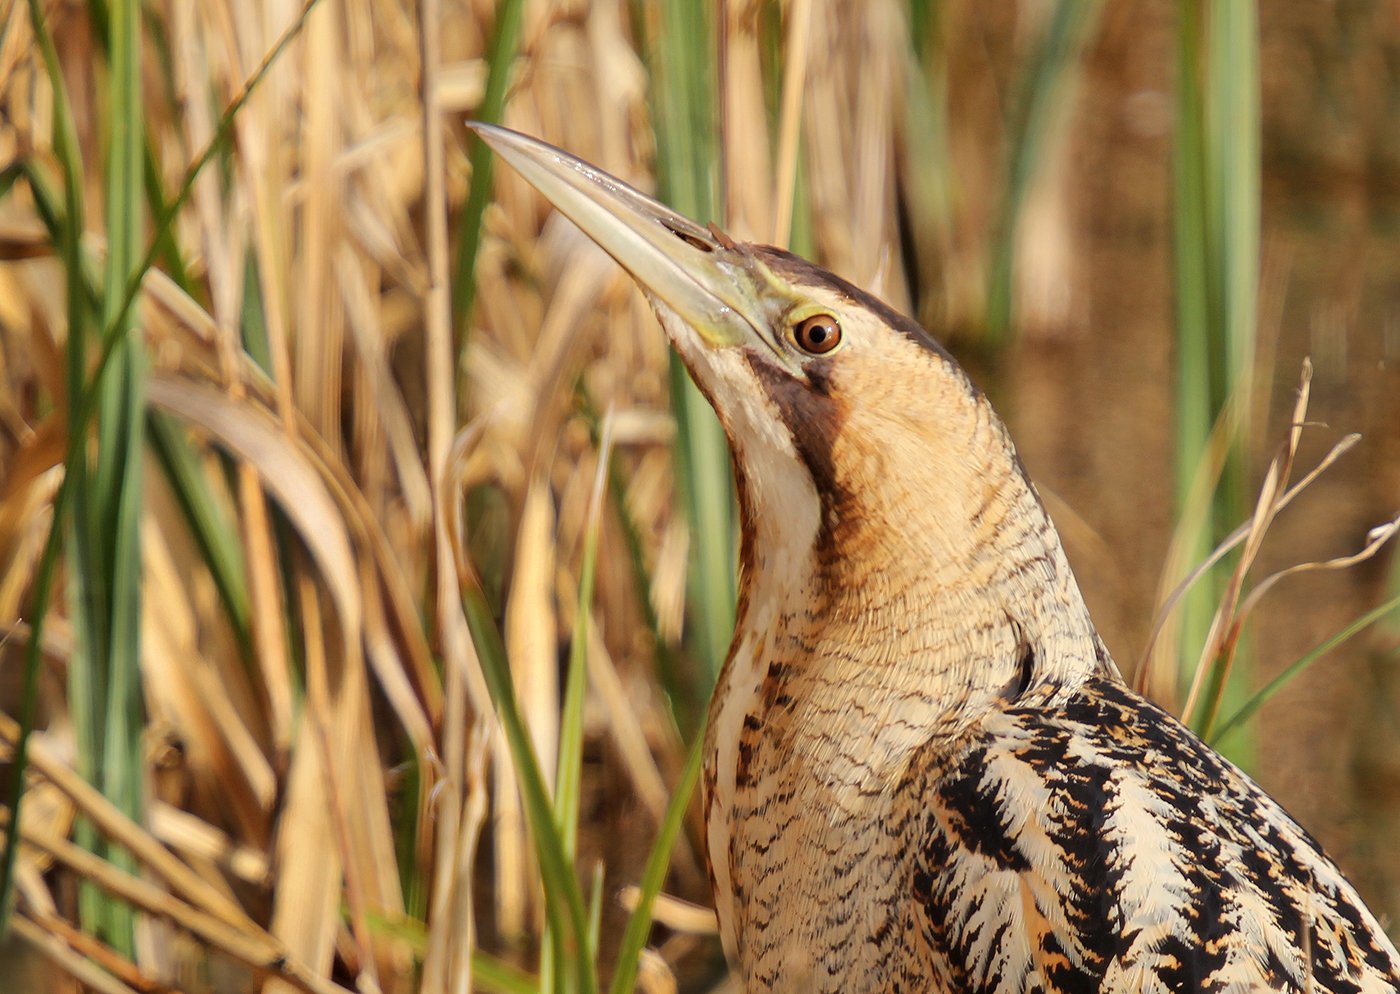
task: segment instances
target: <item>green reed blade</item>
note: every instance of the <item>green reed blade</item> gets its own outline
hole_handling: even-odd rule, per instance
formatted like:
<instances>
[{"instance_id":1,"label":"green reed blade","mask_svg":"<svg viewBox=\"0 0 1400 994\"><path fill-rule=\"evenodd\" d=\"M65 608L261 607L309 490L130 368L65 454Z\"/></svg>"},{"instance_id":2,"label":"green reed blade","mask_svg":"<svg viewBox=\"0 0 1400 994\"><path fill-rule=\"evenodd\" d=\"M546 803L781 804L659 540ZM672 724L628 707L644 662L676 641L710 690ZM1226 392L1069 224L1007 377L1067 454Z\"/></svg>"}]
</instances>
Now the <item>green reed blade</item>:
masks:
<instances>
[{"instance_id":1,"label":"green reed blade","mask_svg":"<svg viewBox=\"0 0 1400 994\"><path fill-rule=\"evenodd\" d=\"M504 646L490 609L479 589L466 583L463 593L464 609L483 674L507 740L525 812L532 833L546 898L546 912L550 934L554 940L553 963L577 965L577 990L583 994L594 994L596 987L596 969L588 942L587 916L579 883L558 827L532 741L519 708Z\"/></svg>"},{"instance_id":2,"label":"green reed blade","mask_svg":"<svg viewBox=\"0 0 1400 994\"><path fill-rule=\"evenodd\" d=\"M671 360L672 405L677 421L677 485L691 525L691 566L687 596L691 644L700 667L701 693L707 696L726 654L733 634L735 590L734 501L727 444L717 417L673 353ZM703 223L714 218L718 169L715 116L717 86L710 8L693 0L661 0L657 34L648 40L653 72L653 111L657 137L657 172L662 198L678 211Z\"/></svg>"},{"instance_id":3,"label":"green reed blade","mask_svg":"<svg viewBox=\"0 0 1400 994\"><path fill-rule=\"evenodd\" d=\"M198 456L179 422L161 411L149 410L147 414L147 430L150 443L203 560L209 569L245 661L251 663L255 658L251 630L251 608L241 544L235 529L214 497Z\"/></svg>"},{"instance_id":4,"label":"green reed blade","mask_svg":"<svg viewBox=\"0 0 1400 994\"><path fill-rule=\"evenodd\" d=\"M453 326L461 333L470 319L475 297L475 263L479 247L482 217L492 195L492 152L484 141L475 141L471 153L471 181L467 199L457 218L456 270L453 281ZM511 70L519 43L523 8L522 0L501 0L497 7L493 41L490 46L488 77L481 105L475 113L475 120L485 123L499 124L503 112Z\"/></svg>"},{"instance_id":5,"label":"green reed blade","mask_svg":"<svg viewBox=\"0 0 1400 994\"><path fill-rule=\"evenodd\" d=\"M610 994L631 994L637 973L640 957L650 931L654 903L665 881L673 848L680 831L703 764L703 737L697 737L691 749L685 769L672 797L643 873L637 904L630 917L621 944Z\"/></svg>"},{"instance_id":6,"label":"green reed blade","mask_svg":"<svg viewBox=\"0 0 1400 994\"><path fill-rule=\"evenodd\" d=\"M1212 745L1223 741L1233 732L1247 721L1257 710L1280 690L1314 662L1371 625L1400 609L1400 595L1391 598L1353 622L1298 659L1241 705L1229 718L1218 725L1210 739Z\"/></svg>"},{"instance_id":7,"label":"green reed blade","mask_svg":"<svg viewBox=\"0 0 1400 994\"><path fill-rule=\"evenodd\" d=\"M1099 6L1098 0L1057 0L1012 104L1012 117L1008 124L1006 179L995 224L989 269L985 323L987 348L1000 348L1012 333L1014 265L1020 216L1029 193L1058 134L1053 127L1067 118L1064 112L1068 98L1073 92L1083 48L1091 33Z\"/></svg>"}]
</instances>

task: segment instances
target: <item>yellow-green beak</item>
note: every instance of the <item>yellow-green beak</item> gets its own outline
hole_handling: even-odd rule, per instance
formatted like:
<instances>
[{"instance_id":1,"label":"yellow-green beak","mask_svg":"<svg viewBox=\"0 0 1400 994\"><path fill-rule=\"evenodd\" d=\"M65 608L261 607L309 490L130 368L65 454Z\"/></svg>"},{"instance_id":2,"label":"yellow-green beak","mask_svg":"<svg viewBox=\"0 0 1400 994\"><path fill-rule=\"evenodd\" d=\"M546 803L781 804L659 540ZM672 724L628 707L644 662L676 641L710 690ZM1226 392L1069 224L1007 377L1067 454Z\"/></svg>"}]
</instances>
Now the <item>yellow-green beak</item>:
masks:
<instances>
[{"instance_id":1,"label":"yellow-green beak","mask_svg":"<svg viewBox=\"0 0 1400 994\"><path fill-rule=\"evenodd\" d=\"M617 179L547 143L501 127L469 121L469 125L499 155L567 217L626 269L651 297L668 307L698 332L712 348L770 338L751 267L752 257L716 235Z\"/></svg>"}]
</instances>

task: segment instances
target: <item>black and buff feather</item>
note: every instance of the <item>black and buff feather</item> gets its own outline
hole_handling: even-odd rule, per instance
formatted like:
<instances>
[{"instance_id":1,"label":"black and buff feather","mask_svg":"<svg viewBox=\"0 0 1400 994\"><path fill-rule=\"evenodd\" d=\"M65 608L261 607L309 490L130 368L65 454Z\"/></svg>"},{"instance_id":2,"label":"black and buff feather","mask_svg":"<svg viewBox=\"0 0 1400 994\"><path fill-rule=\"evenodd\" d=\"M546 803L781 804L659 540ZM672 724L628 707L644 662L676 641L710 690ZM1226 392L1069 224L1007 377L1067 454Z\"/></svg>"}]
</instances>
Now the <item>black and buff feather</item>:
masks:
<instances>
[{"instance_id":1,"label":"black and buff feather","mask_svg":"<svg viewBox=\"0 0 1400 994\"><path fill-rule=\"evenodd\" d=\"M908 784L908 805L922 813L910 883L921 941L927 944L943 990L970 992L1225 991L1322 991L1340 994L1395 990L1400 981L1400 961L1375 920L1313 839L1244 774L1213 752L1172 717L1110 677L1095 677L1068 695L1049 687L1026 700L995 710L957 740L924 751ZM988 915L1008 927L988 928Z\"/></svg>"}]
</instances>

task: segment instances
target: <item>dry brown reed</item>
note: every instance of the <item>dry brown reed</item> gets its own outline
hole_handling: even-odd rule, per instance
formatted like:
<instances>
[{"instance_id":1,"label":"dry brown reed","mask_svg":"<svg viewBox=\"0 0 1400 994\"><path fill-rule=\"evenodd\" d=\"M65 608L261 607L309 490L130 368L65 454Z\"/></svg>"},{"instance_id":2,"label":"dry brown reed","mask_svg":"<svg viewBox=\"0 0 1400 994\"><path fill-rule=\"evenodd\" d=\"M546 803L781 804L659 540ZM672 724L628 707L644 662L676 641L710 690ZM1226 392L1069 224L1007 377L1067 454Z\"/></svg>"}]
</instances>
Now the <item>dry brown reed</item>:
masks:
<instances>
[{"instance_id":1,"label":"dry brown reed","mask_svg":"<svg viewBox=\"0 0 1400 994\"><path fill-rule=\"evenodd\" d=\"M626 277L512 173L497 174L475 263L476 307L453 333L450 246L471 179L463 118L480 110L498 5L488 0L322 0L237 116L231 144L200 177L173 230L189 283L153 270L142 285L139 328L152 356L149 403L185 425L245 585L247 632L240 632L172 485L148 459L142 545L145 819L132 821L77 776L65 682L74 653L70 606L60 597L45 626L39 729L31 744L13 939L91 990L464 991L475 983L507 991L532 990L544 923L540 883L513 770L464 620L458 575L475 575L496 610L529 732L551 785L560 736L561 656L583 611L589 673L581 876L603 861L603 963L614 954L624 909L687 752L655 660L683 645L689 531L673 490L667 350L646 304ZM939 30L983 47L986 64L969 71L960 48L911 36L907 5L891 0L734 1L717 13L719 180L727 194L723 221L735 236L789 244L939 328L965 332L979 323L1002 127L971 119L1026 53L1034 30L972 2L951 4ZM65 457L64 276L24 181L0 199L0 618L0 706L14 701L27 607ZM610 0L528 0L501 123L564 147L647 191L657 188L651 87L659 4ZM148 141L167 192L214 134L219 116L304 9L288 0L152 0L146 7L144 83ZM50 84L22 1L0 11L0 169L23 155L57 183ZM44 4L76 122L92 219L101 217L105 62L89 6ZM1022 311L1065 322L1067 160L1057 155L1018 274ZM700 989L720 981L706 911L673 899L656 910L672 937L645 956L639 982L648 990ZM590 494L598 474L597 411L612 410L619 492L603 517L594 600L578 603ZM132 961L77 927L76 880L93 881L140 911ZM708 894L693 820L678 847L668 888L698 903ZM79 817L135 854L142 873L127 873L68 841ZM1073 555L1112 557L1107 543L1065 506ZM105 246L93 220L83 246L94 265Z\"/></svg>"}]
</instances>

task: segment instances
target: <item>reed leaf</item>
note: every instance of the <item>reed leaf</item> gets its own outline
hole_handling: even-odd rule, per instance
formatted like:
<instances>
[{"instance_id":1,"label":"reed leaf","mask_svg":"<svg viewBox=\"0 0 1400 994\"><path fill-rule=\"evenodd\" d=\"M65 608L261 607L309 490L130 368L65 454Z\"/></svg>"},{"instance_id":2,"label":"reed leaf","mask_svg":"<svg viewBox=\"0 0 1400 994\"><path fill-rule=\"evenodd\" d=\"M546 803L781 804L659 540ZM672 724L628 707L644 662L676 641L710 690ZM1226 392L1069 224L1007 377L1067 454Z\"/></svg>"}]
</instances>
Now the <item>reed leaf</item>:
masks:
<instances>
[{"instance_id":1,"label":"reed leaf","mask_svg":"<svg viewBox=\"0 0 1400 994\"><path fill-rule=\"evenodd\" d=\"M1057 132L1052 126L1061 119L1079 69L1082 51L1095 23L1099 0L1058 0L1018 87L1008 128L1006 178L997 219L994 223L985 320L987 348L994 349L1006 346L1012 330L1014 266L1020 216L1027 197L1055 140L1063 138L1063 127Z\"/></svg>"},{"instance_id":2,"label":"reed leaf","mask_svg":"<svg viewBox=\"0 0 1400 994\"><path fill-rule=\"evenodd\" d=\"M1197 0L1180 0L1177 9L1177 130L1173 156L1177 313L1177 394L1176 449L1178 508L1185 533L1178 541L1192 562L1203 558L1244 511L1245 440L1234 435L1234 426L1249 423L1257 307L1259 252L1259 99L1257 13L1253 3L1207 5L1204 24ZM1180 617L1178 685L1191 683L1228 563L1186 595ZM1204 493L1191 497L1193 484L1210 457L1212 431L1231 403L1239 405L1230 421L1231 437L1218 488L1203 506ZM1248 667L1235 667L1232 679L1211 659L1205 715L1241 700ZM1226 751L1237 763L1251 765L1249 743L1231 740Z\"/></svg>"},{"instance_id":3,"label":"reed leaf","mask_svg":"<svg viewBox=\"0 0 1400 994\"><path fill-rule=\"evenodd\" d=\"M637 903L630 917L622 940L610 994L630 994L635 981L642 951L650 931L653 907L665 881L673 847L680 830L703 764L703 737L698 737L692 745L685 769L678 783L644 870Z\"/></svg>"},{"instance_id":4,"label":"reed leaf","mask_svg":"<svg viewBox=\"0 0 1400 994\"><path fill-rule=\"evenodd\" d=\"M505 734L528 822L533 836L546 896L546 918L554 943L551 955L554 963L573 966L575 988L582 994L593 994L596 988L595 968L588 940L587 915L577 877L557 823L530 735L520 710L502 640L491 612L480 590L466 585L463 594L464 609L483 674Z\"/></svg>"},{"instance_id":5,"label":"reed leaf","mask_svg":"<svg viewBox=\"0 0 1400 994\"><path fill-rule=\"evenodd\" d=\"M54 152L64 175L64 218L61 223L51 206L45 219L64 267L68 324L67 386L69 398L80 396L85 381L81 353L89 320L89 299L83 267L80 240L83 223L83 180L80 146L57 53L38 0L28 0L31 24L53 93L52 123ZM54 499L54 514L36 578L29 621L31 633L27 648L21 695L20 730L11 774L10 805L11 824L18 824L24 797L27 743L34 721L43 631L67 515L68 500L76 473L69 469ZM13 879L19 832L7 833L3 862L0 868L0 926L7 926L13 903ZM81 425L69 416L67 449L70 464L78 465L74 455L83 453ZM26 163L25 171L37 199L52 203L36 170Z\"/></svg>"},{"instance_id":6,"label":"reed leaf","mask_svg":"<svg viewBox=\"0 0 1400 994\"><path fill-rule=\"evenodd\" d=\"M91 751L79 750L79 756L92 764L84 771L123 812L140 821L143 795L143 704L140 686L141 604L141 514L143 491L146 356L143 344L130 333L136 325L130 308L117 305L141 258L144 220L143 172L144 122L141 88L141 10L135 0L115 0L110 9L110 90L112 130L107 172L107 255L103 294L102 325L117 328L122 341L106 374L95 382L99 391L96 463L88 487L75 490L73 510L75 530L88 529L91 568L71 582L97 586L85 598L90 605L105 597L101 612L88 617L86 658L80 653L69 680L90 680L91 713L74 713L75 725L92 731ZM133 918L127 905L105 898L86 906L100 915L111 944L129 957L133 950ZM119 868L135 871L135 857L115 846L99 846Z\"/></svg>"},{"instance_id":7,"label":"reed leaf","mask_svg":"<svg viewBox=\"0 0 1400 994\"><path fill-rule=\"evenodd\" d=\"M585 531L576 610L570 645L568 672L560 725L559 750L554 802L556 823L561 834L565 854L571 861L576 857L584 739L584 713L588 684L588 656L587 635L593 600L602 509L606 494L605 486L612 453L612 436L610 419L605 419L598 454L598 462Z\"/></svg>"},{"instance_id":8,"label":"reed leaf","mask_svg":"<svg viewBox=\"0 0 1400 994\"><path fill-rule=\"evenodd\" d=\"M215 499L198 458L182 428L173 419L160 411L147 411L147 432L151 447L164 473L204 561L209 568L246 663L253 665L253 654L249 595L241 547L234 528Z\"/></svg>"},{"instance_id":9,"label":"reed leaf","mask_svg":"<svg viewBox=\"0 0 1400 994\"><path fill-rule=\"evenodd\" d=\"M1387 600L1377 607L1363 615L1294 662L1262 688L1251 696L1227 719L1219 724L1209 740L1213 745L1224 741L1241 727L1275 694L1316 661L1371 625L1400 609L1400 595Z\"/></svg>"},{"instance_id":10,"label":"reed leaf","mask_svg":"<svg viewBox=\"0 0 1400 994\"><path fill-rule=\"evenodd\" d=\"M677 453L677 482L692 530L690 586L687 599L691 625L690 642L699 670L698 700L707 697L725 657L733 631L735 596L734 500L727 443L716 415L689 377L677 356L671 355L671 399L678 426ZM662 0L657 36L649 40L653 73L658 178L662 199L680 212L703 223L715 217L717 162L715 131L716 81L713 77L713 30L707 6L688 0ZM693 725L698 716L679 701L690 719Z\"/></svg>"},{"instance_id":11,"label":"reed leaf","mask_svg":"<svg viewBox=\"0 0 1400 994\"><path fill-rule=\"evenodd\" d=\"M484 141L475 141L471 155L471 184L468 196L457 219L456 269L452 287L454 326L461 337L470 318L476 294L475 267L480 238L482 217L492 195L492 172L493 154ZM493 38L489 51L489 68L484 96L475 116L476 120L490 124L500 124L511 71L519 41L524 6L522 0L502 0L497 6Z\"/></svg>"}]
</instances>

